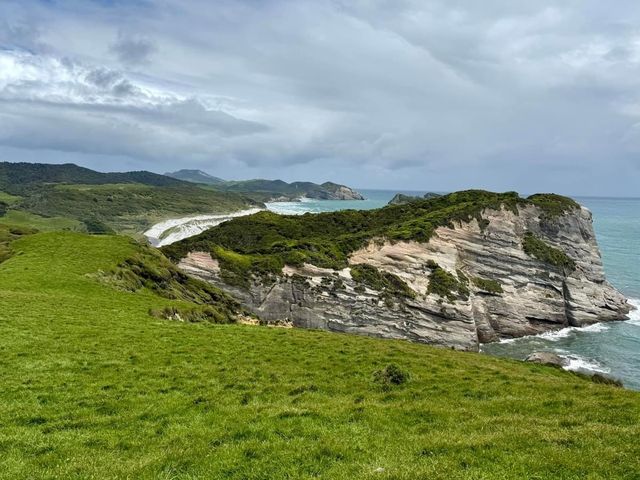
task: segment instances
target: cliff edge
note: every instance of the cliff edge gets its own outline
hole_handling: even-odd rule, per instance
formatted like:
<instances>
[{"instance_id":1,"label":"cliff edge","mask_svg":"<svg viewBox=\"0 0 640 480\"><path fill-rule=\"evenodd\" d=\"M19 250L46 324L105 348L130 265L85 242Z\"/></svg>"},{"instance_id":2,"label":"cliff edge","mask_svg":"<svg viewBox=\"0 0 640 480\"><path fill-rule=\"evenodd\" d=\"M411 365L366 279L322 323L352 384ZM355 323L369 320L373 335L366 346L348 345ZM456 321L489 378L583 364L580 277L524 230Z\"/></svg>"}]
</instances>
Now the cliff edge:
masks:
<instances>
[{"instance_id":1,"label":"cliff edge","mask_svg":"<svg viewBox=\"0 0 640 480\"><path fill-rule=\"evenodd\" d=\"M625 298L606 281L589 210L568 199L554 195L538 195L523 199L513 193L499 194L470 190L371 212L343 212L294 218L263 214L233 221L175 245L167 252L185 272L224 288L265 322L289 322L294 326L403 339L466 350L477 350L482 343L540 333L570 326L583 326L598 322L626 319L630 308Z\"/></svg>"}]
</instances>

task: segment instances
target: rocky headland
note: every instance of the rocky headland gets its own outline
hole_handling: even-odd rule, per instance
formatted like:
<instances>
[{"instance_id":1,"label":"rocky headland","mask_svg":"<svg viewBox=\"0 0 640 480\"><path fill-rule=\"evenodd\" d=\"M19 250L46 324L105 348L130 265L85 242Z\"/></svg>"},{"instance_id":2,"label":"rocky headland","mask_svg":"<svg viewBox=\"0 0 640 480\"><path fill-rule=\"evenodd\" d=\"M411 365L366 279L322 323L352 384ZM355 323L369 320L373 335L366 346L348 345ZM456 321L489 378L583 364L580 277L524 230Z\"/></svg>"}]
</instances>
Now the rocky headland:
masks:
<instances>
[{"instance_id":1,"label":"rocky headland","mask_svg":"<svg viewBox=\"0 0 640 480\"><path fill-rule=\"evenodd\" d=\"M295 218L265 213L237 219L166 248L183 271L214 284L233 295L264 322L288 322L293 326L403 339L466 350L478 350L479 344L564 328L625 319L630 308L625 298L606 281L589 211L572 200L554 195L538 195L523 199L513 193L500 194L478 191L466 191L368 212L340 212Z\"/></svg>"}]
</instances>

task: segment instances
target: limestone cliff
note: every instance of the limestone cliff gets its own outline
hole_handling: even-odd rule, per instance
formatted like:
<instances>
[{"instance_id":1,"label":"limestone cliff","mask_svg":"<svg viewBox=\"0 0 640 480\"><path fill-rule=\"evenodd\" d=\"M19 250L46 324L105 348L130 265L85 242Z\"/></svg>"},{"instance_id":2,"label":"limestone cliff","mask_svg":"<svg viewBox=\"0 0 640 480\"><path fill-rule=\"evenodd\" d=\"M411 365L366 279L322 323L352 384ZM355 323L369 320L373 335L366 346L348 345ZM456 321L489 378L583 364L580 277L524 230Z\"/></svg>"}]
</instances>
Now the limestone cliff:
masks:
<instances>
[{"instance_id":1,"label":"limestone cliff","mask_svg":"<svg viewBox=\"0 0 640 480\"><path fill-rule=\"evenodd\" d=\"M480 343L540 333L569 326L580 326L598 322L625 319L629 309L626 299L606 281L589 211L581 206L553 217L534 203L525 203L515 209L503 208L483 209L481 216L437 227L428 242L396 241L375 238L349 255L349 267L339 270L325 269L306 264L296 267L285 266L281 274L267 278L254 277L246 286L226 285L218 262L207 252L190 251L178 264L185 272L213 283L231 293L265 322L290 322L295 326L410 340L467 350L477 350ZM376 268L362 269L363 264Z\"/></svg>"}]
</instances>

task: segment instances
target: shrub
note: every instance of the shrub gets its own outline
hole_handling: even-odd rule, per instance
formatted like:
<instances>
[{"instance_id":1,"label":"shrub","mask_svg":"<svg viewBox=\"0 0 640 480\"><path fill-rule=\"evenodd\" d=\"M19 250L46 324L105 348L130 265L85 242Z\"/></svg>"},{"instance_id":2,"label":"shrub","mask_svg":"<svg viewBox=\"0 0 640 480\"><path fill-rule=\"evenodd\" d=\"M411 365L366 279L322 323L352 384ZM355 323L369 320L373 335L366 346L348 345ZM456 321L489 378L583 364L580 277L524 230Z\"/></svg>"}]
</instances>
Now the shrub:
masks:
<instances>
[{"instance_id":1,"label":"shrub","mask_svg":"<svg viewBox=\"0 0 640 480\"><path fill-rule=\"evenodd\" d=\"M498 281L490 279L486 279L478 277L474 277L472 280L474 285L481 290L493 294L499 294L504 292L504 291L501 285Z\"/></svg>"},{"instance_id":2,"label":"shrub","mask_svg":"<svg viewBox=\"0 0 640 480\"><path fill-rule=\"evenodd\" d=\"M415 298L415 292L401 279L395 275L387 272L382 272L373 266L366 264L358 264L351 267L351 274L353 279L356 283L364 285L374 290L383 292L384 296L391 297Z\"/></svg>"},{"instance_id":3,"label":"shrub","mask_svg":"<svg viewBox=\"0 0 640 480\"><path fill-rule=\"evenodd\" d=\"M382 369L375 371L373 375L373 381L384 389L387 390L395 386L403 385L410 380L410 374L406 371L403 370L395 364L389 364Z\"/></svg>"},{"instance_id":4,"label":"shrub","mask_svg":"<svg viewBox=\"0 0 640 480\"><path fill-rule=\"evenodd\" d=\"M427 290L427 294L435 294L447 299L452 302L461 299L467 300L469 296L469 289L463 282L459 281L456 277L439 266L438 266L432 270L429 276L429 284Z\"/></svg>"},{"instance_id":5,"label":"shrub","mask_svg":"<svg viewBox=\"0 0 640 480\"><path fill-rule=\"evenodd\" d=\"M570 211L580 208L579 204L570 198L554 194L536 194L530 196L527 200L541 209L547 218L555 218L561 216Z\"/></svg>"},{"instance_id":6,"label":"shrub","mask_svg":"<svg viewBox=\"0 0 640 480\"><path fill-rule=\"evenodd\" d=\"M575 270L576 266L575 262L562 251L556 248L550 246L537 236L530 232L524 234L523 245L523 249L527 255L531 256L543 262L569 272Z\"/></svg>"}]
</instances>

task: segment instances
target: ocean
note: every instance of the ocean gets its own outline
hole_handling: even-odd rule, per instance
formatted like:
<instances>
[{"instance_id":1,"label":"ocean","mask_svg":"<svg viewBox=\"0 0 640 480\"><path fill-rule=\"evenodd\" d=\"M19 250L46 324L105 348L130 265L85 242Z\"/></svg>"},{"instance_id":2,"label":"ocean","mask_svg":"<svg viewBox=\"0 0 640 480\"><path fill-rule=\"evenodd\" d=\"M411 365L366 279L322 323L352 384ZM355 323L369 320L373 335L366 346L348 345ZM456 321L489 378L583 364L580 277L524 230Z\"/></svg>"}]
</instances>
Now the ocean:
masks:
<instances>
[{"instance_id":1,"label":"ocean","mask_svg":"<svg viewBox=\"0 0 640 480\"><path fill-rule=\"evenodd\" d=\"M557 353L569 360L569 369L590 372L600 372L619 379L629 388L640 390L640 309L632 312L630 321L594 325L583 329L570 328L537 336L484 345L481 350L487 354L522 359L534 351L549 351ZM576 197L577 201L591 210L594 216L594 225L608 280L640 308L640 199ZM291 202L273 203L267 205L270 210L285 214L315 213L345 209L370 209L383 207L398 191L360 190L366 201L334 201L306 200L302 202ZM420 195L426 192L405 192L409 195Z\"/></svg>"}]
</instances>

